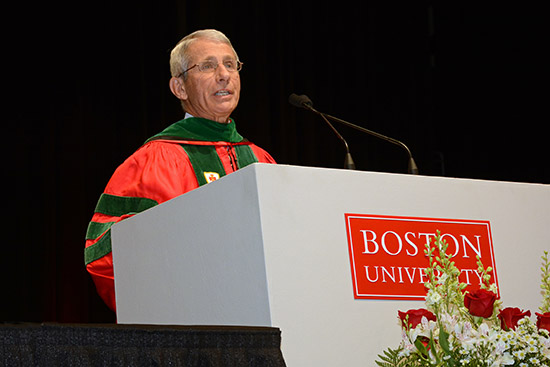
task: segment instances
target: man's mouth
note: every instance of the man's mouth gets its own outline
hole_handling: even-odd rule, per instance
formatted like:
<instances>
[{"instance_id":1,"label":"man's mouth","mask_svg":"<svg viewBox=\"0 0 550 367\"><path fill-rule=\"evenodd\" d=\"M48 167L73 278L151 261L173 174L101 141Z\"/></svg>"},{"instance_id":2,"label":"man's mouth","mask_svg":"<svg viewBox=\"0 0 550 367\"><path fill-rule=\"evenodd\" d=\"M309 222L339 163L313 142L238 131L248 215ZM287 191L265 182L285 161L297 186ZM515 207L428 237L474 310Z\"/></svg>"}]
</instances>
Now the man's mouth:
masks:
<instances>
[{"instance_id":1,"label":"man's mouth","mask_svg":"<svg viewBox=\"0 0 550 367\"><path fill-rule=\"evenodd\" d=\"M218 96L225 96L231 94L228 90L221 90L217 92L213 95Z\"/></svg>"}]
</instances>

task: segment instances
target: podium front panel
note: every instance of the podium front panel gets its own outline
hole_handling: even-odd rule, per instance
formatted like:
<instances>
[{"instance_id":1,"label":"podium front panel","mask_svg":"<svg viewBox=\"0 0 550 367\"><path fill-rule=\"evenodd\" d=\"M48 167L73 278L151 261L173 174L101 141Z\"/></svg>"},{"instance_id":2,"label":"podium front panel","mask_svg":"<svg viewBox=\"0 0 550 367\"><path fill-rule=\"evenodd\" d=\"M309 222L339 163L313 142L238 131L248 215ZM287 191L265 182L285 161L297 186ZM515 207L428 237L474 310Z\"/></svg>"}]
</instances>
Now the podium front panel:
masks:
<instances>
[{"instance_id":1,"label":"podium front panel","mask_svg":"<svg viewBox=\"0 0 550 367\"><path fill-rule=\"evenodd\" d=\"M225 183L213 183L171 200L114 225L112 233L118 322L128 324L215 325L250 326L271 326L259 210L254 175L233 175L230 187Z\"/></svg>"}]
</instances>

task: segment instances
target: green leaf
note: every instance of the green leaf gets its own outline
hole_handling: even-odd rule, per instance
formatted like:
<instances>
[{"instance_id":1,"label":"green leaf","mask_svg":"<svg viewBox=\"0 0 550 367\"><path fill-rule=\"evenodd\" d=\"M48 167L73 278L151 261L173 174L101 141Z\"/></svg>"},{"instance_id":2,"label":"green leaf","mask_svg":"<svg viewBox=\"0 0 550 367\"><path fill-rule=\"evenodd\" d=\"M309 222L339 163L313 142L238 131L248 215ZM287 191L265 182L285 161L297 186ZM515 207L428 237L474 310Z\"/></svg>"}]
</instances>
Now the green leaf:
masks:
<instances>
[{"instance_id":1,"label":"green leaf","mask_svg":"<svg viewBox=\"0 0 550 367\"><path fill-rule=\"evenodd\" d=\"M414 344L419 351L420 351L422 355L427 356L428 356L428 352L427 348L424 345L420 339L421 338L417 338L414 343Z\"/></svg>"},{"instance_id":2,"label":"green leaf","mask_svg":"<svg viewBox=\"0 0 550 367\"><path fill-rule=\"evenodd\" d=\"M448 334L441 326L440 330L439 339L439 343L446 354L450 354L451 352L448 340L449 336L449 332Z\"/></svg>"},{"instance_id":3,"label":"green leaf","mask_svg":"<svg viewBox=\"0 0 550 367\"><path fill-rule=\"evenodd\" d=\"M399 354L403 348L394 349L388 348L383 355L377 355L380 360L375 361L376 364L381 367L404 367L408 366L407 356L400 356Z\"/></svg>"}]
</instances>

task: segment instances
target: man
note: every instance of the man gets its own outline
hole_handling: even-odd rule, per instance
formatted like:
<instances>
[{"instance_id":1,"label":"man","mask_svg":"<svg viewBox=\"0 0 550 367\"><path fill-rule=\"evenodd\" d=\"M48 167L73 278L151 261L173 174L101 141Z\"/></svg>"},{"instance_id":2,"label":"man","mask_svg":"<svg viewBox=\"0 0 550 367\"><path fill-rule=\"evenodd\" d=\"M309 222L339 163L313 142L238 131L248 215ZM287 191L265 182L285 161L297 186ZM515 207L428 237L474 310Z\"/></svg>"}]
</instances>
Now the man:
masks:
<instances>
[{"instance_id":1,"label":"man","mask_svg":"<svg viewBox=\"0 0 550 367\"><path fill-rule=\"evenodd\" d=\"M172 77L169 84L173 94L179 99L186 114L184 118L148 140L115 171L98 202L86 235L85 260L86 266L94 281L99 294L112 310L116 310L110 234L110 228L114 223L217 179L249 164L257 162L275 163L274 159L265 151L245 139L237 132L234 121L229 117L238 104L240 93L240 79L239 75L242 65L228 38L217 30L202 30L193 33L182 39L171 52L170 63Z\"/></svg>"}]
</instances>

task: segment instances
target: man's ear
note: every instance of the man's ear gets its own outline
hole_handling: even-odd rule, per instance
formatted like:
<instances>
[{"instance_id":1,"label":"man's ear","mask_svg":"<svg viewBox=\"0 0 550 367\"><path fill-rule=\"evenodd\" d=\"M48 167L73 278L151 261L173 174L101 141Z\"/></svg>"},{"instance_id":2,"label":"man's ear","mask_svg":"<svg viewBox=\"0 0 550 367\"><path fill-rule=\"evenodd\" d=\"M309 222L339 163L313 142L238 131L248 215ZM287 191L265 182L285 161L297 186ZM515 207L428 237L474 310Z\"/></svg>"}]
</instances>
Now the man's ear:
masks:
<instances>
[{"instance_id":1,"label":"man's ear","mask_svg":"<svg viewBox=\"0 0 550 367\"><path fill-rule=\"evenodd\" d=\"M188 96L186 92L184 84L182 78L172 77L169 82L170 89L173 94L179 99L183 101L187 100Z\"/></svg>"}]
</instances>

